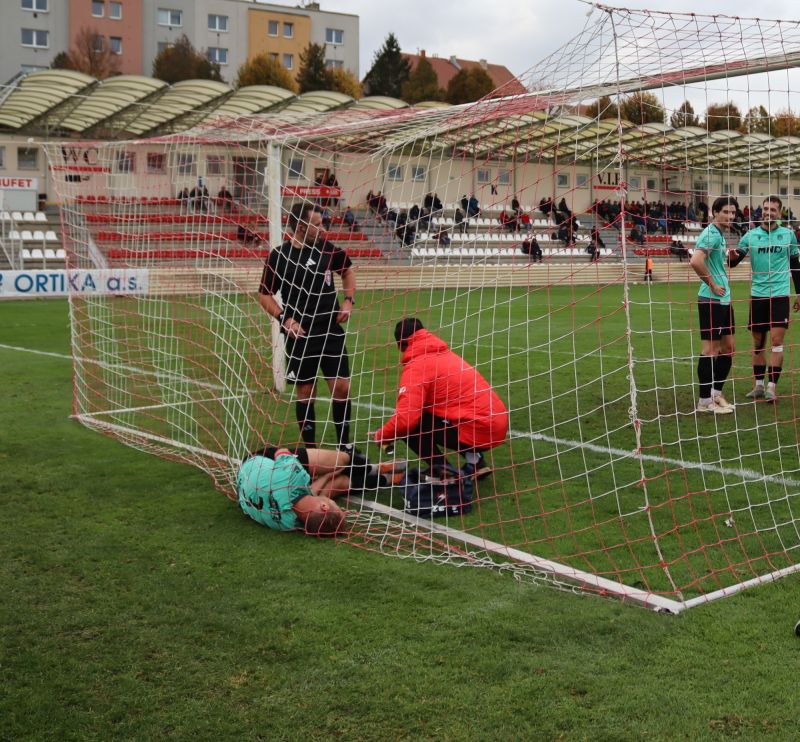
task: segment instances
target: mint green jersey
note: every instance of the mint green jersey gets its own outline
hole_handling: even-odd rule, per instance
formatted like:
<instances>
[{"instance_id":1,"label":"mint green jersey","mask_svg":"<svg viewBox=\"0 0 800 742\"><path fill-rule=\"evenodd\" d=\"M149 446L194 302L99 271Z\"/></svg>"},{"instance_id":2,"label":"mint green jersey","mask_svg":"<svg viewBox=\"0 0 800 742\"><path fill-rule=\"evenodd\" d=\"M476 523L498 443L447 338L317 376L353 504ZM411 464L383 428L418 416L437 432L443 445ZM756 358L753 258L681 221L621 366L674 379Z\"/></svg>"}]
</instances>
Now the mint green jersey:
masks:
<instances>
[{"instance_id":1,"label":"mint green jersey","mask_svg":"<svg viewBox=\"0 0 800 742\"><path fill-rule=\"evenodd\" d=\"M713 282L725 289L725 294L721 296L714 294L706 283L702 282L698 295L700 298L718 301L723 304L730 304L731 296L727 270L727 247L725 237L718 227L711 222L701 233L696 242L695 249L703 250L706 254L706 266Z\"/></svg>"},{"instance_id":2,"label":"mint green jersey","mask_svg":"<svg viewBox=\"0 0 800 742\"><path fill-rule=\"evenodd\" d=\"M311 494L309 474L294 455L283 455L274 460L261 456L252 456L242 464L237 478L239 504L243 511L251 518L261 524L277 530L292 530L302 527L301 522L292 508L302 497Z\"/></svg>"},{"instance_id":3,"label":"mint green jersey","mask_svg":"<svg viewBox=\"0 0 800 742\"><path fill-rule=\"evenodd\" d=\"M765 230L761 225L750 230L739 240L738 251L750 256L752 278L751 297L782 297L790 295L790 256L800 256L800 249L794 233L791 229L779 226L769 231Z\"/></svg>"}]
</instances>

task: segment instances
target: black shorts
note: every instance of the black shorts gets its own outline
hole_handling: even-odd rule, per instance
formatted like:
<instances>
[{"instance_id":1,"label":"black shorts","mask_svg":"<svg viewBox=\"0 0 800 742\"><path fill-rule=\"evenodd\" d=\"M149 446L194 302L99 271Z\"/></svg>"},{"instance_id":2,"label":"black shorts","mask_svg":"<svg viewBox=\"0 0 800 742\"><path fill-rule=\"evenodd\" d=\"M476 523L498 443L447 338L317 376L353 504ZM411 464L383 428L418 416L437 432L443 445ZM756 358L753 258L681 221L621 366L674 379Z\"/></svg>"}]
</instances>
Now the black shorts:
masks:
<instances>
[{"instance_id":1,"label":"black shorts","mask_svg":"<svg viewBox=\"0 0 800 742\"><path fill-rule=\"evenodd\" d=\"M701 340L717 340L724 336L735 334L735 320L733 306L715 301L700 299L698 303Z\"/></svg>"},{"instance_id":2,"label":"black shorts","mask_svg":"<svg viewBox=\"0 0 800 742\"><path fill-rule=\"evenodd\" d=\"M769 332L771 328L776 327L788 328L790 315L790 300L788 296L779 297L751 297L748 327L752 332L764 333Z\"/></svg>"},{"instance_id":3,"label":"black shorts","mask_svg":"<svg viewBox=\"0 0 800 742\"><path fill-rule=\"evenodd\" d=\"M325 379L350 378L349 362L345 342L345 332L340 326L336 326L326 333L315 333L312 329L307 337L294 339L287 337L285 341L285 347L287 359L286 368L286 381L290 384L314 382L320 369Z\"/></svg>"},{"instance_id":4,"label":"black shorts","mask_svg":"<svg viewBox=\"0 0 800 742\"><path fill-rule=\"evenodd\" d=\"M310 474L308 454L306 448L302 447L296 447L295 449L287 448L291 454L295 456L306 471ZM280 449L277 447L267 447L250 453L245 460L257 456L262 456L270 459L274 461L276 453Z\"/></svg>"}]
</instances>

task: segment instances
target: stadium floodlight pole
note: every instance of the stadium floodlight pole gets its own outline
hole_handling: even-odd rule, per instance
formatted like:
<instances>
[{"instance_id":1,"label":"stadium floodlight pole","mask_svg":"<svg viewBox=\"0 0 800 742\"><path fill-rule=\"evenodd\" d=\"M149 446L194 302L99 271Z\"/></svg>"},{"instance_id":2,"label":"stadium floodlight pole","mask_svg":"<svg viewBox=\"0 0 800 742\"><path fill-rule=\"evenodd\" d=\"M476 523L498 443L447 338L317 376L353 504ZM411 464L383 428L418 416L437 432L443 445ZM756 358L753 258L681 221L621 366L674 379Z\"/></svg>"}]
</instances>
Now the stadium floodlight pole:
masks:
<instances>
[{"instance_id":1,"label":"stadium floodlight pole","mask_svg":"<svg viewBox=\"0 0 800 742\"><path fill-rule=\"evenodd\" d=\"M267 192L269 233L269 245L271 250L280 248L283 236L282 221L282 186L281 181L282 147L273 141L267 145L267 164L264 174L264 180ZM271 339L273 379L276 390L281 393L285 392L286 388L285 354L278 320L271 319ZM282 304L281 294L276 294L276 300Z\"/></svg>"}]
</instances>

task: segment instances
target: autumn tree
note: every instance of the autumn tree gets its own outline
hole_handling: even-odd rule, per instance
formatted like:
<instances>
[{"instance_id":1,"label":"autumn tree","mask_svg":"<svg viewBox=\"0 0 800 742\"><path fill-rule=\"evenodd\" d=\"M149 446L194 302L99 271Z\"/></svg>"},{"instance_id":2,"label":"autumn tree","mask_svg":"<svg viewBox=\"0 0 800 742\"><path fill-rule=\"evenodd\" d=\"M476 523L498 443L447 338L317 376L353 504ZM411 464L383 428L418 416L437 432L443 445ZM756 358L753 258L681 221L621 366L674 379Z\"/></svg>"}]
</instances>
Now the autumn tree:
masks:
<instances>
[{"instance_id":1,"label":"autumn tree","mask_svg":"<svg viewBox=\"0 0 800 742\"><path fill-rule=\"evenodd\" d=\"M350 71L344 68L335 68L329 71L331 84L330 89L344 94L356 99L362 97L362 85L358 78Z\"/></svg>"},{"instance_id":2,"label":"autumn tree","mask_svg":"<svg viewBox=\"0 0 800 742\"><path fill-rule=\"evenodd\" d=\"M701 125L699 118L696 114L692 105L687 99L672 114L669 122L671 127L676 129L684 127L693 126L697 127Z\"/></svg>"},{"instance_id":3,"label":"autumn tree","mask_svg":"<svg viewBox=\"0 0 800 742\"><path fill-rule=\"evenodd\" d=\"M772 120L770 133L775 137L796 136L800 136L800 117L796 115L789 109L785 109L776 113Z\"/></svg>"},{"instance_id":4,"label":"autumn tree","mask_svg":"<svg viewBox=\"0 0 800 742\"><path fill-rule=\"evenodd\" d=\"M620 114L622 118L634 124L639 125L650 123L664 123L666 115L665 109L659 100L654 94L645 91L634 93L624 98L620 104Z\"/></svg>"},{"instance_id":5,"label":"autumn tree","mask_svg":"<svg viewBox=\"0 0 800 742\"><path fill-rule=\"evenodd\" d=\"M418 63L402 87L401 96L404 101L413 104L423 101L441 101L444 97L444 91L439 87L438 78L430 62L425 55L421 53Z\"/></svg>"},{"instance_id":6,"label":"autumn tree","mask_svg":"<svg viewBox=\"0 0 800 742\"><path fill-rule=\"evenodd\" d=\"M325 63L325 49L323 45L310 42L300 55L300 66L297 77L297 82L300 93L322 90L330 90L332 86L331 74Z\"/></svg>"},{"instance_id":7,"label":"autumn tree","mask_svg":"<svg viewBox=\"0 0 800 742\"><path fill-rule=\"evenodd\" d=\"M710 132L726 130L739 130L742 125L742 114L734 102L729 102L717 104L710 104L706 111L704 126Z\"/></svg>"},{"instance_id":8,"label":"autumn tree","mask_svg":"<svg viewBox=\"0 0 800 742\"><path fill-rule=\"evenodd\" d=\"M613 102L609 96L602 96L596 101L588 105L584 111L584 115L593 119L612 119L616 120L618 117L618 106Z\"/></svg>"},{"instance_id":9,"label":"autumn tree","mask_svg":"<svg viewBox=\"0 0 800 742\"><path fill-rule=\"evenodd\" d=\"M769 113L763 105L759 105L750 108L742 121L740 131L745 134L760 133L769 133L771 121Z\"/></svg>"},{"instance_id":10,"label":"autumn tree","mask_svg":"<svg viewBox=\"0 0 800 742\"><path fill-rule=\"evenodd\" d=\"M103 79L120 74L120 63L119 56L112 51L108 42L103 36L96 31L88 27L82 27L77 33L70 48L67 52L61 52L55 56L51 64L52 69L65 69L77 71L99 79Z\"/></svg>"},{"instance_id":11,"label":"autumn tree","mask_svg":"<svg viewBox=\"0 0 800 742\"><path fill-rule=\"evenodd\" d=\"M375 54L372 65L363 82L364 92L368 95L380 95L401 98L403 85L410 77L410 63L403 56L397 39L393 33L389 33L381 48Z\"/></svg>"},{"instance_id":12,"label":"autumn tree","mask_svg":"<svg viewBox=\"0 0 800 742\"><path fill-rule=\"evenodd\" d=\"M455 105L477 101L490 93L495 87L494 83L487 73L480 67L475 67L470 69L462 69L451 78L447 85L446 96L447 102Z\"/></svg>"},{"instance_id":13,"label":"autumn tree","mask_svg":"<svg viewBox=\"0 0 800 742\"><path fill-rule=\"evenodd\" d=\"M253 85L270 85L297 92L297 86L290 72L276 59L270 57L268 52L264 52L248 60L237 70L236 87L243 87Z\"/></svg>"},{"instance_id":14,"label":"autumn tree","mask_svg":"<svg viewBox=\"0 0 800 742\"><path fill-rule=\"evenodd\" d=\"M211 61L194 47L188 37L184 34L173 44L164 48L153 60L152 71L152 76L165 82L170 83L194 79L206 79L218 81L222 81L219 64Z\"/></svg>"}]
</instances>

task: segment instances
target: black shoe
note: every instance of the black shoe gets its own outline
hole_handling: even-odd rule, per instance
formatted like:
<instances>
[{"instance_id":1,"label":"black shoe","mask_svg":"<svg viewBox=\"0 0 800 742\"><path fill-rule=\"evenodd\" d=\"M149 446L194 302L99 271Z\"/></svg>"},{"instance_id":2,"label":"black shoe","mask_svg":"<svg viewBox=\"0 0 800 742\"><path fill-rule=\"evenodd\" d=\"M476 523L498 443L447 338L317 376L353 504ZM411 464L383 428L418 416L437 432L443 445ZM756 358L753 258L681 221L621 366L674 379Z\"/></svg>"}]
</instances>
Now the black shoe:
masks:
<instances>
[{"instance_id":1,"label":"black shoe","mask_svg":"<svg viewBox=\"0 0 800 742\"><path fill-rule=\"evenodd\" d=\"M475 463L465 463L461 468L461 474L465 477L470 477L478 480L486 477L492 474L493 470L488 464L483 456L480 456L479 460Z\"/></svg>"}]
</instances>

